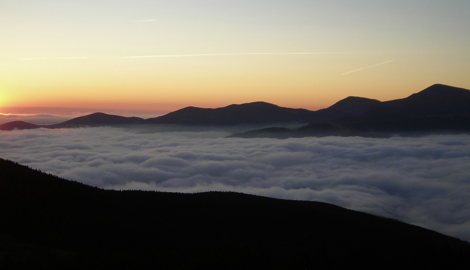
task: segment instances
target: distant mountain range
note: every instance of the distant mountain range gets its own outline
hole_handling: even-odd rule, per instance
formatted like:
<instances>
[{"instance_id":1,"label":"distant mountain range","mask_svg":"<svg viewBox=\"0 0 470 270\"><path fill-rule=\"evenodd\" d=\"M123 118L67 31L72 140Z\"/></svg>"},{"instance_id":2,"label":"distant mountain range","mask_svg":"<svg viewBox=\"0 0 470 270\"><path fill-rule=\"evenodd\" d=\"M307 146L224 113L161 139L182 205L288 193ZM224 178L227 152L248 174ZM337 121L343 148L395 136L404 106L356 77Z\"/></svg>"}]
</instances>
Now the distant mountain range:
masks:
<instances>
[{"instance_id":1,"label":"distant mountain range","mask_svg":"<svg viewBox=\"0 0 470 270\"><path fill-rule=\"evenodd\" d=\"M97 113L72 119L62 123L51 125L36 125L21 121L12 122L0 125L0 130L46 128L50 129L107 126L156 125L166 124L177 125L204 126L266 125L271 127L233 135L233 137L277 137L281 138L292 137L340 135L341 136L386 136L397 133L402 134L422 132L470 132L470 90L437 84L403 99L381 102L377 100L358 97L348 97L325 109L314 111L299 109L286 108L264 102L256 102L211 109L192 107L187 107L156 118L144 119L136 117L126 117ZM305 124L301 127L296 129L284 128L285 124Z\"/></svg>"},{"instance_id":2,"label":"distant mountain range","mask_svg":"<svg viewBox=\"0 0 470 270\"><path fill-rule=\"evenodd\" d=\"M226 107L213 109L207 108L187 107L167 114L159 117L146 119L135 117L125 117L100 113L94 113L86 116L78 117L62 123L51 125L36 125L21 121L10 122L0 126L0 130L44 128L54 129L61 128L95 127L100 126L124 126L138 124L166 124L181 125L204 126L256 125L293 123L309 123L314 121L327 120L331 120L341 116L354 116L359 108L354 108L350 110L341 110L334 108L330 111L321 110L317 112L304 109L296 109L286 108L264 102L254 102L243 104L226 106Z\"/></svg>"},{"instance_id":3,"label":"distant mountain range","mask_svg":"<svg viewBox=\"0 0 470 270\"><path fill-rule=\"evenodd\" d=\"M56 177L0 158L0 269L315 269L336 269L356 267L363 269L389 268L432 269L469 269L470 244L466 242L425 229L398 221L350 210L324 203L316 202L282 200L228 192L211 192L195 194L182 194L159 192L103 190Z\"/></svg>"},{"instance_id":4,"label":"distant mountain range","mask_svg":"<svg viewBox=\"0 0 470 270\"><path fill-rule=\"evenodd\" d=\"M192 107L188 107L168 114L163 116L146 120L146 123L157 124L170 124L193 125L218 126L237 125L269 124L270 123L292 123L290 122L307 123L315 120L315 112L303 109L297 109L285 108L264 102L254 102L250 103L237 105L231 105L221 108L211 109L207 109Z\"/></svg>"},{"instance_id":5,"label":"distant mountain range","mask_svg":"<svg viewBox=\"0 0 470 270\"><path fill-rule=\"evenodd\" d=\"M363 109L354 116L350 113L330 120L312 122L307 125L294 129L275 127L249 131L231 136L248 138L259 137L269 137L280 138L314 136L370 136L374 137L389 136L396 134L403 135L410 135L453 132L470 132L470 90L437 84L403 99L381 102L369 100L365 105L358 105L362 100L354 101L352 108L356 108L355 104ZM342 103L351 98L347 98L326 109L329 110Z\"/></svg>"}]
</instances>

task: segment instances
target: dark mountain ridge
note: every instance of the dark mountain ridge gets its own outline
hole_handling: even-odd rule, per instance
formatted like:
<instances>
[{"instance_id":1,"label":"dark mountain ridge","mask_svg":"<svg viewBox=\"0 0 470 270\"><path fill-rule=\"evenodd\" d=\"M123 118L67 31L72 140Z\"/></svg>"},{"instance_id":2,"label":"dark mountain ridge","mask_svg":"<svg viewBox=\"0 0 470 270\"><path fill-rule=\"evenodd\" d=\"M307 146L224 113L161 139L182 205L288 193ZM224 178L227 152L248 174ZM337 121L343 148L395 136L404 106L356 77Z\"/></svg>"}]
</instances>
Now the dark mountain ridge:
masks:
<instances>
[{"instance_id":1,"label":"dark mountain ridge","mask_svg":"<svg viewBox=\"0 0 470 270\"><path fill-rule=\"evenodd\" d=\"M134 117L126 117L97 113L80 117L56 125L35 125L20 121L12 122L0 125L0 130L47 128L64 128L112 126L155 125L179 125L217 127L252 125L253 126L272 126L268 129L255 130L240 134L235 134L234 137L276 137L280 131L284 137L325 136L333 135L344 136L379 136L387 136L412 132L465 132L470 131L470 91L465 89L436 84L406 98L383 102L376 100L358 97L348 97L325 109L315 111L287 108L264 102L257 102L242 104L235 104L220 108L207 108L187 107L156 118L145 119ZM299 129L286 129L287 124L307 124ZM273 129L276 124L280 126Z\"/></svg>"},{"instance_id":2,"label":"dark mountain ridge","mask_svg":"<svg viewBox=\"0 0 470 270\"><path fill-rule=\"evenodd\" d=\"M387 137L395 134L408 135L437 133L470 132L470 90L448 86L440 84L436 84L406 98L378 103L369 103L367 110L356 116L343 116L331 121L313 122L297 129L284 130L280 132L270 132L264 129L248 131L244 133L232 135L235 137L269 137L280 138L314 136L360 136Z\"/></svg>"},{"instance_id":3,"label":"dark mountain ridge","mask_svg":"<svg viewBox=\"0 0 470 270\"><path fill-rule=\"evenodd\" d=\"M169 124L192 125L218 126L237 125L248 125L274 123L286 123L293 122L304 123L312 121L315 117L315 112L303 109L295 109L280 107L276 105L264 102L254 102L243 104L234 104L220 108L211 109L192 107L187 107L156 118L147 119L145 123L154 124Z\"/></svg>"},{"instance_id":4,"label":"dark mountain ridge","mask_svg":"<svg viewBox=\"0 0 470 270\"><path fill-rule=\"evenodd\" d=\"M12 122L0 125L0 130L7 130L31 128L48 128L52 129L61 128L95 127L102 126L120 126L161 124L180 125L203 126L225 126L248 125L287 124L297 123L304 124L312 122L327 121L346 116L354 116L359 114L371 105L363 105L370 100L363 98L354 98L354 100L350 100L344 104L336 104L329 108L317 111L311 111L304 109L298 109L286 108L264 102L256 102L241 104L234 104L220 108L208 108L188 107L154 118L144 119L136 117L125 117L100 113L96 113L75 118L62 123L51 125L42 125L40 126L23 122L23 124L16 122Z\"/></svg>"},{"instance_id":5,"label":"dark mountain ridge","mask_svg":"<svg viewBox=\"0 0 470 270\"><path fill-rule=\"evenodd\" d=\"M353 114L360 115L380 105L382 103L377 100L360 97L351 96L339 101L326 109L320 110L316 112L326 110L330 110L341 111L349 114Z\"/></svg>"},{"instance_id":6,"label":"dark mountain ridge","mask_svg":"<svg viewBox=\"0 0 470 270\"><path fill-rule=\"evenodd\" d=\"M136 124L140 124L144 122L144 119L136 117L126 117L114 115L110 115L103 113L98 112L92 114L75 118L64 122L59 124L50 125L47 127L52 129L59 128L68 128L85 127L108 126L123 125Z\"/></svg>"},{"instance_id":7,"label":"dark mountain ridge","mask_svg":"<svg viewBox=\"0 0 470 270\"><path fill-rule=\"evenodd\" d=\"M353 117L338 119L334 122L341 124L345 127L355 130L364 131L386 132L429 131L470 131L470 91L465 89L438 84L436 84L406 98L392 101L384 102L379 106L368 111L358 117Z\"/></svg>"},{"instance_id":8,"label":"dark mountain ridge","mask_svg":"<svg viewBox=\"0 0 470 270\"><path fill-rule=\"evenodd\" d=\"M10 122L0 125L0 130L5 130L24 129L35 129L43 127L42 125L37 125L22 121L13 121L11 122Z\"/></svg>"},{"instance_id":9,"label":"dark mountain ridge","mask_svg":"<svg viewBox=\"0 0 470 270\"><path fill-rule=\"evenodd\" d=\"M56 177L6 160L0 159L0 251L0 269L7 269L165 269L310 269L314 268L333 269L340 267L360 267L368 269L376 269L378 265L390 268L456 268L467 269L470 265L470 244L466 242L425 229L397 221L346 209L326 203L282 200L228 192L213 192L194 194L182 194L155 192L102 190Z\"/></svg>"},{"instance_id":10,"label":"dark mountain ridge","mask_svg":"<svg viewBox=\"0 0 470 270\"><path fill-rule=\"evenodd\" d=\"M384 102L385 107L399 109L402 113L415 115L420 114L461 114L470 115L470 108L468 105L470 102L470 91L466 89L449 86L441 84L435 84L417 93L413 94L406 98Z\"/></svg>"},{"instance_id":11,"label":"dark mountain ridge","mask_svg":"<svg viewBox=\"0 0 470 270\"><path fill-rule=\"evenodd\" d=\"M326 122L330 121L344 117L354 117L359 116L370 110L379 106L381 102L377 100L360 97L355 97L351 96L337 102L331 106L327 108L315 111L315 119L309 123L316 122Z\"/></svg>"},{"instance_id":12,"label":"dark mountain ridge","mask_svg":"<svg viewBox=\"0 0 470 270\"><path fill-rule=\"evenodd\" d=\"M48 125L37 125L21 121L16 121L7 123L0 125L0 130L28 129L45 128L51 129L68 128L90 127L109 126L122 126L127 125L142 124L145 120L141 118L135 117L126 117L115 115L111 115L103 113L98 112L92 114L75 118L58 124Z\"/></svg>"}]
</instances>

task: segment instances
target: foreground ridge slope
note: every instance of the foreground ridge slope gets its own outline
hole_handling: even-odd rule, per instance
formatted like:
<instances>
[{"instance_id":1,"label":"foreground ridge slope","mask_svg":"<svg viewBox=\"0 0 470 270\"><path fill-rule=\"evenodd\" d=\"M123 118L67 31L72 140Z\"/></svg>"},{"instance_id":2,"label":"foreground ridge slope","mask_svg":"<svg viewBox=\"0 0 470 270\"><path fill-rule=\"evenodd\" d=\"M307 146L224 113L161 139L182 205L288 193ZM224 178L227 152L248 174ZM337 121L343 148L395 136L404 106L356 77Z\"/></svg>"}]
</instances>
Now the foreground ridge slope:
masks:
<instances>
[{"instance_id":1,"label":"foreground ridge slope","mask_svg":"<svg viewBox=\"0 0 470 270\"><path fill-rule=\"evenodd\" d=\"M289 269L333 268L353 265L376 269L377 265L386 265L392 267L469 267L470 244L426 229L396 221L346 209L325 203L282 200L228 192L212 192L196 194L181 194L156 192L103 190L56 177L0 158L0 213L3 219L0 225L1 239L15 239L13 243L26 243L14 245L5 240L0 243L0 265L27 269L30 263L60 268L77 269L121 269L128 268L153 269L160 266L165 269L224 268L238 269L243 268L255 269L266 268ZM19 247L30 246L28 253Z\"/></svg>"}]
</instances>

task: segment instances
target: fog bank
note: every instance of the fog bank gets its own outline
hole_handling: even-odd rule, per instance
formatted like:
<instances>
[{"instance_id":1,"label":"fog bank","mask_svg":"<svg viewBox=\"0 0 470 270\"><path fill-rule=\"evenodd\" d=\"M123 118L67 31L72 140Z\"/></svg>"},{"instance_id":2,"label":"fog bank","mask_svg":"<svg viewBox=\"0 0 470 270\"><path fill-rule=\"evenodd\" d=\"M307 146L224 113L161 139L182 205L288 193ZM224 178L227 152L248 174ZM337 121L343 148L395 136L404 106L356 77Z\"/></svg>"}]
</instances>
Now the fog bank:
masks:
<instances>
[{"instance_id":1,"label":"fog bank","mask_svg":"<svg viewBox=\"0 0 470 270\"><path fill-rule=\"evenodd\" d=\"M233 191L286 199L320 201L401 220L470 241L470 135L444 135L415 138L404 138L396 137L385 139L352 137L294 138L284 140L224 138L230 134L222 131L188 132L162 132L136 131L114 128L86 128L88 129L38 130L0 132L1 157L68 179L107 189L138 189L183 192L199 192L212 190Z\"/></svg>"}]
</instances>

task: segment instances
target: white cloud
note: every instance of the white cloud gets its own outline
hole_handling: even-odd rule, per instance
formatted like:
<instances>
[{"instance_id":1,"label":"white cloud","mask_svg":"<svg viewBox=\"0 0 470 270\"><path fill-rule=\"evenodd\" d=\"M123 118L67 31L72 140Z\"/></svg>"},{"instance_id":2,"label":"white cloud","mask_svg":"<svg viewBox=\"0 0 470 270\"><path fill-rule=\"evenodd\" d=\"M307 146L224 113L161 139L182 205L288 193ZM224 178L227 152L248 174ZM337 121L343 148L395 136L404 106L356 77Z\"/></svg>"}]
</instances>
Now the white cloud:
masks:
<instances>
[{"instance_id":1,"label":"white cloud","mask_svg":"<svg viewBox=\"0 0 470 270\"><path fill-rule=\"evenodd\" d=\"M198 192L212 190L227 190L287 199L322 201L353 209L398 219L470 241L470 135L444 135L415 138L402 138L376 139L355 137L293 138L285 140L225 138L230 133L218 132L165 132L135 131L107 128L81 129L12 131L0 132L0 142L1 156L65 178L104 188L117 189L141 189L182 192Z\"/></svg>"}]
</instances>

